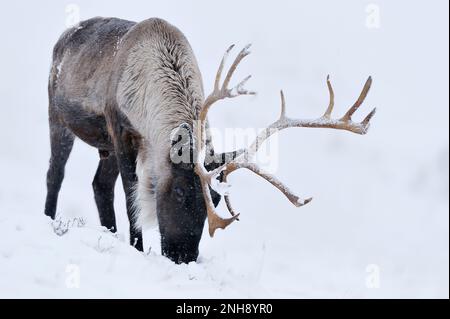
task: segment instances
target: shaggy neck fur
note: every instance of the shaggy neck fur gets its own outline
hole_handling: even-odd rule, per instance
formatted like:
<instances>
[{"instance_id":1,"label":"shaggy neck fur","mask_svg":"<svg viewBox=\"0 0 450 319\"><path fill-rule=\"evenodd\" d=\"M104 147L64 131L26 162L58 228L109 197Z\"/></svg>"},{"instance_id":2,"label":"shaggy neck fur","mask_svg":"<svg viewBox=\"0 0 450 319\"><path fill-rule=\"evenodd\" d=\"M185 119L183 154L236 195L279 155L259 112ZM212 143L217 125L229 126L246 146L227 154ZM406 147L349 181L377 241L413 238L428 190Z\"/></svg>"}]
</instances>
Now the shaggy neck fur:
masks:
<instances>
[{"instance_id":1,"label":"shaggy neck fur","mask_svg":"<svg viewBox=\"0 0 450 319\"><path fill-rule=\"evenodd\" d=\"M170 138L170 132L184 122L191 125L198 117L199 109L204 99L201 75L195 57L189 44L181 32L167 23L160 20L156 20L146 27L140 39L131 49L118 87L117 96L120 107L133 126L143 136L137 160L137 170L138 182L135 200L136 215L139 226L146 228L153 225L156 220L156 210L155 187L167 181L170 170L169 162Z\"/></svg>"}]
</instances>

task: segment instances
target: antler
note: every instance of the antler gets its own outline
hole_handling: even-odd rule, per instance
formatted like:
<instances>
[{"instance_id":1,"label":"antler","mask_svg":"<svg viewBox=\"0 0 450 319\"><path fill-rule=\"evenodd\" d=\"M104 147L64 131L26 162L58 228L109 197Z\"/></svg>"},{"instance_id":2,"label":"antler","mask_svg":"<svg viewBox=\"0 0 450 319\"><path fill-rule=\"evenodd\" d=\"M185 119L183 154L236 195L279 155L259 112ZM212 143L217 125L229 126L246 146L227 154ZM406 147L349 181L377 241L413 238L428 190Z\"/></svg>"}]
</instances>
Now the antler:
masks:
<instances>
[{"instance_id":1,"label":"antler","mask_svg":"<svg viewBox=\"0 0 450 319\"><path fill-rule=\"evenodd\" d=\"M352 107L348 110L344 116L337 120L332 119L331 116L334 106L334 92L328 75L327 78L327 85L329 93L329 105L323 116L314 120L310 120L292 119L286 116L286 101L283 91L280 92L281 98L281 113L279 119L270 125L259 134L254 141L248 148L244 150L240 156L218 168L213 174L219 175L222 171L223 181L227 182L228 175L240 168L245 168L251 171L265 179L282 192L297 208L305 205L312 201L312 197L304 200L297 196L286 186L274 176L265 172L255 164L250 161L257 152L259 148L270 136L279 131L284 129L296 127L323 128L329 128L348 131L362 135L366 134L370 126L370 121L376 112L376 107L359 123L352 121L351 117L364 101L370 89L372 82L372 77L368 78L359 97ZM237 216L231 205L229 196L225 194L225 201L228 209L232 216Z\"/></svg>"},{"instance_id":2,"label":"antler","mask_svg":"<svg viewBox=\"0 0 450 319\"><path fill-rule=\"evenodd\" d=\"M329 93L329 104L325 112L320 118L312 120L292 119L286 116L286 101L283 91L281 91L281 113L279 119L270 125L260 133L249 147L241 152L239 156L216 169L208 172L203 164L205 156L206 116L210 106L218 100L244 95L255 94L246 90L242 87L250 77L246 78L234 88L230 90L227 86L237 66L242 59L249 54L248 50L249 46L245 47L238 56L229 71L222 87L218 88L226 57L233 47L232 45L227 51L221 63L217 74L213 93L206 99L200 114L200 121L201 127L197 140L200 141L199 165L196 165L196 171L200 178L207 209L210 235L213 236L216 229L220 228L224 229L239 217L231 206L229 196L225 194L225 202L232 217L225 220L215 213L209 189L213 180L218 178L222 173L222 181L226 183L228 175L239 169L245 168L262 177L283 193L295 206L300 207L309 203L313 198L303 199L296 195L286 186L274 176L263 171L257 164L250 162L262 144L272 135L281 130L294 127L329 128L343 130L362 135L366 134L369 128L371 119L377 110L375 108L366 116L362 122L352 122L352 116L364 101L370 89L372 82L372 77L368 78L358 99L341 119L332 119L331 114L334 107L334 92L328 75L327 80L327 85Z\"/></svg>"},{"instance_id":3,"label":"antler","mask_svg":"<svg viewBox=\"0 0 450 319\"><path fill-rule=\"evenodd\" d=\"M239 218L237 214L231 218L225 219L216 214L211 196L209 187L211 186L213 179L217 178L215 171L211 172L207 171L204 165L206 154L206 122L207 114L212 104L220 100L228 98L232 98L243 95L255 95L255 92L245 90L244 85L252 76L248 76L233 88L229 90L228 86L235 71L240 62L250 53L249 49L251 45L249 44L242 49L235 59L227 73L221 87L220 85L222 74L228 55L234 47L234 44L228 48L223 57L215 77L214 90L206 99L200 111L199 120L199 126L196 130L197 141L196 149L198 153L197 160L197 165L195 165L195 170L200 179L207 212L210 236L213 237L215 230L219 228L224 229L235 220Z\"/></svg>"}]
</instances>

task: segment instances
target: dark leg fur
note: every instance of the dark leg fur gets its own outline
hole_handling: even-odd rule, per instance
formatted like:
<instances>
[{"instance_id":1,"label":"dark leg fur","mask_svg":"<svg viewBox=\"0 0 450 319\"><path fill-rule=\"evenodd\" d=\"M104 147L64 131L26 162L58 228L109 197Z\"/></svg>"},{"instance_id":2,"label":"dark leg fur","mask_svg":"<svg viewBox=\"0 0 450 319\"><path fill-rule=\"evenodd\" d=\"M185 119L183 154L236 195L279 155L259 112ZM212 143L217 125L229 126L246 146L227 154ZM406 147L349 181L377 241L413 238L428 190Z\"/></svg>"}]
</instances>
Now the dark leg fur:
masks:
<instances>
[{"instance_id":1,"label":"dark leg fur","mask_svg":"<svg viewBox=\"0 0 450 319\"><path fill-rule=\"evenodd\" d=\"M51 151L51 155L48 172L47 173L47 195L45 207L45 214L53 219L55 219L58 196L64 176L65 166L72 149L74 141L74 136L71 131L64 127L57 121L50 119L50 129Z\"/></svg>"},{"instance_id":2,"label":"dark leg fur","mask_svg":"<svg viewBox=\"0 0 450 319\"><path fill-rule=\"evenodd\" d=\"M132 137L125 133L120 138L121 140L118 155L118 161L124 189L126 197L127 212L130 224L130 244L140 251L143 251L143 242L141 230L137 229L135 223L135 219L133 215L133 192L137 182L136 169L136 162L137 152L132 147Z\"/></svg>"},{"instance_id":3,"label":"dark leg fur","mask_svg":"<svg viewBox=\"0 0 450 319\"><path fill-rule=\"evenodd\" d=\"M100 151L101 158L99 164L94 180L92 184L94 192L96 204L98 209L101 225L107 228L112 232L116 232L117 230L114 207L114 188L119 172L116 156L112 153Z\"/></svg>"},{"instance_id":4,"label":"dark leg fur","mask_svg":"<svg viewBox=\"0 0 450 319\"><path fill-rule=\"evenodd\" d=\"M133 204L133 193L137 183L136 166L137 151L136 142L136 136L129 130L122 125L119 119L119 114L115 111L110 109L108 120L110 131L113 136L114 146L116 156L126 198L127 212L130 224L130 244L140 251L143 251L143 244L142 233L135 223L135 219L133 215L134 209Z\"/></svg>"}]
</instances>

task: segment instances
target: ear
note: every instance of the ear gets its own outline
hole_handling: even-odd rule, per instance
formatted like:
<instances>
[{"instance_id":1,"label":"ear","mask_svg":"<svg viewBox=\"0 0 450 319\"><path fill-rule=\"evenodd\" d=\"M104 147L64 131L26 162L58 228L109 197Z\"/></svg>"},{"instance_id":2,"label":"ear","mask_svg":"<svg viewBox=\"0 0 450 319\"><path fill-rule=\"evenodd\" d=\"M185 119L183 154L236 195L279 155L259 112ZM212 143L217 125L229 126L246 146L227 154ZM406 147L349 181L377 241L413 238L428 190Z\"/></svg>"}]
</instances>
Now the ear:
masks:
<instances>
[{"instance_id":1,"label":"ear","mask_svg":"<svg viewBox=\"0 0 450 319\"><path fill-rule=\"evenodd\" d=\"M180 168L187 169L193 169L194 165L193 156L193 136L191 127L187 123L183 123L172 131L170 137L171 146L170 151L170 160L173 165Z\"/></svg>"}]
</instances>

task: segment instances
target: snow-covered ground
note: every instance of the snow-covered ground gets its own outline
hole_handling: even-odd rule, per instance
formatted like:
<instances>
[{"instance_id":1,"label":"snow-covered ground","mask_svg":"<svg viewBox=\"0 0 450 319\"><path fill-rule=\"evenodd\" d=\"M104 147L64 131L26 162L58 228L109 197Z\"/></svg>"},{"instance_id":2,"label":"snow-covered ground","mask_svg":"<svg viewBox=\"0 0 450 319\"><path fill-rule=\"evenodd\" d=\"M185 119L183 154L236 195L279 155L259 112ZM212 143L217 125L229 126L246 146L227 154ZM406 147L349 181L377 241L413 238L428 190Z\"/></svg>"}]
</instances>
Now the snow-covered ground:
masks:
<instances>
[{"instance_id":1,"label":"snow-covered ground","mask_svg":"<svg viewBox=\"0 0 450 319\"><path fill-rule=\"evenodd\" d=\"M247 1L233 0L217 3L210 1L83 1L68 7L66 1L2 1L0 79L1 105L0 147L0 297L115 297L160 298L229 297L346 298L449 297L449 190L448 1ZM247 172L239 172L231 180L234 207L242 213L241 221L216 234L215 239L203 236L198 264L176 265L160 256L157 230L145 234L146 246L152 248L144 255L127 246L127 223L121 182L117 183L116 194L119 234L115 237L100 228L90 184L97 166L97 151L78 141L67 166L58 208L62 221L70 221L72 226L62 237L55 234L51 221L44 217L45 177L49 155L46 88L52 47L78 6L82 20L94 16L115 16L137 21L156 16L166 19L180 28L190 40L199 61L207 91L211 90L214 73L224 50L231 42L241 46L251 41L253 54L241 65L236 78L254 74L247 87L258 90L258 96L220 103L211 112L211 123L223 133L227 128L261 128L275 119L279 111L279 88L286 90L289 116L308 118L319 116L327 106L326 75L331 73L336 95L336 116L341 115L355 99L368 74L374 77L373 87L364 105L355 117L360 118L377 105L378 111L369 134L365 136L327 130L296 129L279 134L275 166L277 175L302 196L314 196L314 202L298 210L268 184ZM83 218L84 224L73 218Z\"/></svg>"}]
</instances>

